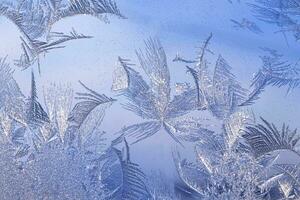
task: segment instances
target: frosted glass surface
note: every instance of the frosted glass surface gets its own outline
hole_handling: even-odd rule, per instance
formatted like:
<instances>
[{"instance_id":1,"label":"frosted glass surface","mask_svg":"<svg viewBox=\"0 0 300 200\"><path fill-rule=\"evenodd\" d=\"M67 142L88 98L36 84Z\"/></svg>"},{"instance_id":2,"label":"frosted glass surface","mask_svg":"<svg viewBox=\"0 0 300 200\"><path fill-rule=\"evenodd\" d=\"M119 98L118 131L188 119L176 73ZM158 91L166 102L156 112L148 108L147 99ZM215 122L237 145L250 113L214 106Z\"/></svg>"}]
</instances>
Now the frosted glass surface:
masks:
<instances>
[{"instance_id":1,"label":"frosted glass surface","mask_svg":"<svg viewBox=\"0 0 300 200\"><path fill-rule=\"evenodd\" d=\"M0 200L156 200L250 200L259 199L263 200L300 199L300 135L298 131L300 114L300 68L299 63L300 17L300 0L98 0L0 0Z\"/></svg>"}]
</instances>

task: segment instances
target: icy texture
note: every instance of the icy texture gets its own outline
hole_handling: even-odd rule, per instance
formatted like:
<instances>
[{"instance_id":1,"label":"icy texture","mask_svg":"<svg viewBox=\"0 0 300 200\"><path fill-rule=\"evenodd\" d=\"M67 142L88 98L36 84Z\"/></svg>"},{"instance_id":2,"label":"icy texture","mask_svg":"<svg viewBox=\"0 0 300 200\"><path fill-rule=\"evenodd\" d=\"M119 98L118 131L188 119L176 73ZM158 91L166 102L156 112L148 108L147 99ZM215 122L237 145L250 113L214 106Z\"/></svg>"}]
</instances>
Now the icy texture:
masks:
<instances>
[{"instance_id":1,"label":"icy texture","mask_svg":"<svg viewBox=\"0 0 300 200\"><path fill-rule=\"evenodd\" d=\"M14 23L18 28L21 34L21 38L22 42L21 45L23 52L15 64L21 68L25 69L37 62L40 69L39 57L54 49L60 48L64 48L63 42L64 43L71 40L92 38L89 36L77 33L74 29L69 32L71 33L62 33L52 32L51 30L54 24L60 20L77 15L90 15L103 20L103 15L107 14L116 15L120 17L123 17L114 2L110 0L74 0L70 1L60 0L33 0L23 1L25 0L10 1L2 0L0 6L0 14L6 17Z\"/></svg>"},{"instance_id":2,"label":"icy texture","mask_svg":"<svg viewBox=\"0 0 300 200\"><path fill-rule=\"evenodd\" d=\"M211 33L203 43L195 59L185 59L178 53L172 61L183 63L190 81L184 82L173 81L167 55L158 37L145 40L145 49L136 51L138 65L133 65L130 60L118 57L118 66L115 70L111 89L119 95L113 98L98 92L80 81L81 91L75 91L68 85L54 83L44 87L43 98L40 98L35 73L31 72L30 89L29 94L23 94L14 78L14 72L6 62L6 58L0 58L0 200L43 200L47 199L60 200L97 200L216 200L263 199L267 200L300 199L300 134L285 124L279 127L263 118L256 120L252 105L256 103L263 92L270 86L287 88L288 93L300 88L300 69L298 63L289 62L277 51L262 47L261 66L248 87L243 86L232 72L233 68L224 55L218 54L209 48L214 39ZM21 33L22 54L15 64L23 69L31 68L36 62L40 68L39 57L54 49L63 48L64 43L71 40L92 38L72 30L68 33L51 32L51 28L59 20L77 15L90 15L102 20L107 20L106 15L114 15L124 18L115 3L110 0L19 0L15 1L1 1L0 14L6 17L16 25ZM153 136L167 133L170 141L177 145L173 150L174 167L177 171L176 177L168 178L164 173L155 171L149 174L135 160L130 151ZM299 2L295 0L278 1L264 0L256 0L252 4L248 4L257 18L268 23L276 24L284 35L290 32L299 40L299 25L296 19L299 14ZM125 110L131 112L141 118L138 123L127 124L116 133L108 133L103 130L102 123L111 106L117 103L117 97ZM234 28L247 30L259 35L264 33L255 22L244 18L240 20L231 19ZM284 159L286 154L293 157L293 162ZM232 4L240 2L228 0ZM109 121L113 127L115 121ZM186 149L189 154L185 157Z\"/></svg>"}]
</instances>

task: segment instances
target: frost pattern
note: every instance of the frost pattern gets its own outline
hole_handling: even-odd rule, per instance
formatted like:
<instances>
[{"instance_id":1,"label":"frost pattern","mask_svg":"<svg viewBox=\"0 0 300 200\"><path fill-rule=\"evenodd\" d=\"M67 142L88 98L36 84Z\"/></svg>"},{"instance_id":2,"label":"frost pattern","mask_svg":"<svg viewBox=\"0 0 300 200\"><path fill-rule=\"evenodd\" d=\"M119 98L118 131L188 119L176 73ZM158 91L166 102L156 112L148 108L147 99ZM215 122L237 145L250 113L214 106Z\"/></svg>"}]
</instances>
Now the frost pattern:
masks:
<instances>
[{"instance_id":1,"label":"frost pattern","mask_svg":"<svg viewBox=\"0 0 300 200\"><path fill-rule=\"evenodd\" d=\"M106 14L115 15L124 18L120 12L115 2L108 0L73 0L69 1L61 0L18 0L13 2L4 0L2 0L0 6L0 14L12 21L18 28L21 34L21 41L22 39L21 47L23 52L15 64L21 68L26 69L36 63L37 63L40 71L40 57L48 52L58 48L64 48L64 43L68 41L80 39L87 39L92 37L77 33L74 29L67 33L53 32L51 30L54 24L59 21L66 18L78 15L90 15L103 20L103 15L108 15Z\"/></svg>"},{"instance_id":2,"label":"frost pattern","mask_svg":"<svg viewBox=\"0 0 300 200\"><path fill-rule=\"evenodd\" d=\"M37 199L130 200L166 200L201 199L214 200L261 199L272 200L300 198L300 136L296 129L291 129L286 123L279 127L263 118L256 120L255 115L251 108L268 86L285 87L288 94L300 87L299 64L286 61L278 51L263 47L264 54L261 58L262 65L247 88L240 84L237 77L232 73L232 67L223 55L214 53L210 48L213 36L212 32L204 42L195 60L184 59L178 52L172 62L184 62L190 82L177 82L172 86L168 57L159 39L151 38L145 41L145 49L136 51L139 68L132 64L130 60L118 57L119 67L115 70L111 89L118 94L117 98L125 97L123 108L140 117L143 121L123 127L116 136L103 130L101 125L107 111L113 104L118 103L117 99L98 92L80 81L81 91L74 92L68 85L54 83L44 89L43 94L44 100L40 98L35 75L32 70L30 83L31 89L28 95L23 94L14 78L14 72L6 62L6 58L0 59L0 194L0 199L7 200ZM92 38L72 30L68 33L51 32L51 28L59 20L77 15L90 15L107 22L106 15L115 15L124 19L115 2L108 0L18 0L16 1L1 1L0 14L6 17L16 25L21 33L21 46L23 53L15 64L23 69L27 69L36 63L40 66L39 57L55 49L64 47L64 43L72 40ZM173 150L174 163L179 179L164 179L165 175L161 172L145 173L138 163L135 163L131 153L134 144L142 142L155 134L161 134L161 130L169 135L179 146ZM283 34L292 32L295 38L300 39L297 21L299 2L295 0L278 1L256 0L249 5L260 20L277 25ZM258 34L264 33L255 23L243 17L242 21L231 20L235 28L248 30ZM284 157L286 152L295 157L295 163L285 162ZM191 147L195 154L184 157L183 147Z\"/></svg>"}]
</instances>

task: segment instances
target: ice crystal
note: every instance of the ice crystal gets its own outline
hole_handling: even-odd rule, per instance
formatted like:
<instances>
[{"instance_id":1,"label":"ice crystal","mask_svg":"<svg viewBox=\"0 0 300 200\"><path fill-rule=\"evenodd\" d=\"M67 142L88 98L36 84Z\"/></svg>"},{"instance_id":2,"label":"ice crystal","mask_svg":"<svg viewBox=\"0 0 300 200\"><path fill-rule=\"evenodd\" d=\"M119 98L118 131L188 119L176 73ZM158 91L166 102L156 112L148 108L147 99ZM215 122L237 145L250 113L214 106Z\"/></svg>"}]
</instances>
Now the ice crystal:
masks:
<instances>
[{"instance_id":1,"label":"ice crystal","mask_svg":"<svg viewBox=\"0 0 300 200\"><path fill-rule=\"evenodd\" d=\"M14 78L14 72L6 62L6 58L0 60L0 200L20 199L146 200L193 200L197 199L216 200L263 199L267 200L292 199L300 199L300 137L297 131L284 124L280 127L262 118L257 122L250 107L268 86L286 87L288 92L300 87L299 64L287 61L277 51L263 47L264 54L261 58L261 67L254 77L248 89L241 85L236 76L232 72L232 67L223 54L215 54L209 47L213 37L212 32L203 43L196 59L185 59L178 52L173 62L183 62L189 78L189 82L176 82L174 89L167 55L159 39L151 38L145 41L145 49L135 51L139 65L133 65L130 60L118 57L118 65L115 71L111 89L119 94L123 107L144 120L134 124L128 124L114 135L103 130L102 122L108 109L116 100L89 87L80 81L81 91L74 93L70 86L53 84L44 89L44 99L40 98L35 73L31 72L30 93L24 96ZM109 14L124 18L113 0L20 0L12 1L2 0L0 6L0 13L16 25L20 32L22 53L15 63L19 67L26 69L36 63L40 66L40 57L55 49L63 48L67 41L92 38L73 29L69 33L53 32L52 28L59 20L78 15L89 15L107 22ZM162 130L181 146L176 147L173 156L178 177L167 178L165 174L155 172L148 177L131 153L131 145L157 134ZM250 5L257 18L268 23L276 24L284 35L290 31L298 41L300 33L297 17L299 13L299 2L295 0L256 0ZM245 29L259 34L263 32L255 22L244 18L240 21L231 20L236 29ZM295 156L294 163L285 162L284 153ZM186 148L189 155L183 158Z\"/></svg>"},{"instance_id":2,"label":"ice crystal","mask_svg":"<svg viewBox=\"0 0 300 200\"><path fill-rule=\"evenodd\" d=\"M141 67L149 80L148 84L141 75L135 70L131 66L128 60L119 58L120 63L126 72L128 85L127 89L121 92L129 101L124 105L126 109L131 111L145 119L150 121L125 127L120 131L121 135L120 138L124 136L133 136L135 139L134 143L138 142L151 136L156 133L162 128L177 142L181 143L175 135L176 131L170 122L172 120L179 116L186 114L195 109L196 105L196 101L195 97L197 93L194 89L190 89L179 95L176 95L172 100L170 94L171 91L170 86L170 76L165 52L158 39L150 39L145 42L146 48L145 52L139 51L137 52L137 56L140 62ZM118 143L121 139L118 139L114 141Z\"/></svg>"},{"instance_id":3,"label":"ice crystal","mask_svg":"<svg viewBox=\"0 0 300 200\"><path fill-rule=\"evenodd\" d=\"M128 86L128 80L126 72L123 68L122 66L116 68L113 75L114 75L113 79L112 90L115 91L120 91L126 89Z\"/></svg>"},{"instance_id":4,"label":"ice crystal","mask_svg":"<svg viewBox=\"0 0 300 200\"><path fill-rule=\"evenodd\" d=\"M55 127L59 133L59 138L63 141L65 137L65 131L67 130L68 124L68 119L72 104L73 96L73 90L68 86L56 85L54 84L48 88L44 91L44 100L46 107L48 115L49 115L50 123L54 124Z\"/></svg>"},{"instance_id":5,"label":"ice crystal","mask_svg":"<svg viewBox=\"0 0 300 200\"><path fill-rule=\"evenodd\" d=\"M274 200L279 198L270 192L273 189L278 187L278 183L284 178L283 173L273 175L270 172L273 167L277 168L282 172L286 173L292 177L288 179L290 183L297 184L296 180L298 176L297 168L292 168L292 166L283 166L274 164L277 157L273 158L267 156L258 160L251 152L244 151L244 146L237 145L232 148L228 143L229 141L223 138L226 134L223 137L215 133L211 133L209 134L203 134L203 139L199 141L196 147L196 163L189 163L186 159L182 159L180 155L174 157L178 172L181 179L189 189L195 192L195 198L198 196L204 199L263 199L269 195L273 195ZM239 140L241 144L243 140Z\"/></svg>"},{"instance_id":6,"label":"ice crystal","mask_svg":"<svg viewBox=\"0 0 300 200\"><path fill-rule=\"evenodd\" d=\"M298 16L300 9L299 3L298 1L290 0L255 0L255 2L250 4L249 4L255 16L260 20L267 23L273 24L277 26L279 30L276 32L283 33L285 38L285 33L292 33L295 39L299 41L299 36L300 34L299 29Z\"/></svg>"},{"instance_id":7,"label":"ice crystal","mask_svg":"<svg viewBox=\"0 0 300 200\"><path fill-rule=\"evenodd\" d=\"M92 37L77 33L74 29L69 34L52 32L51 29L55 23L65 18L77 15L90 15L102 19L106 18L102 16L106 14L116 15L123 18L115 2L108 0L74 0L70 1L60 0L32 0L26 1L22 0L18 0L13 2L7 1L1 2L0 9L0 14L6 17L16 25L21 33L21 41L22 39L21 47L23 52L15 64L21 68L25 69L37 62L40 70L40 65L39 61L40 55L44 54L51 50L64 47L62 44L70 40L85 39L91 38Z\"/></svg>"}]
</instances>

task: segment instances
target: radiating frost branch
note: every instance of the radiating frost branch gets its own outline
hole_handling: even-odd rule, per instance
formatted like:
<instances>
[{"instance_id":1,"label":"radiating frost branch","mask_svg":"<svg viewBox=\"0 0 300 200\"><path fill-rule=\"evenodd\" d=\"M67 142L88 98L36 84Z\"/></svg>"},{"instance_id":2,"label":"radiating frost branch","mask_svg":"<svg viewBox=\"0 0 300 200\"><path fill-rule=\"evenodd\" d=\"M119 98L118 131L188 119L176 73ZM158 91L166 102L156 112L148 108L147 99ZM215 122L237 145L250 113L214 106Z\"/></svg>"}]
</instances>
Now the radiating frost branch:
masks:
<instances>
[{"instance_id":1,"label":"radiating frost branch","mask_svg":"<svg viewBox=\"0 0 300 200\"><path fill-rule=\"evenodd\" d=\"M262 93L267 86L273 86L280 87L287 86L288 88L287 92L288 92L296 88L300 87L300 76L299 74L300 70L298 64L299 63L293 64L282 60L282 55L278 54L276 51L268 49L263 49L270 53L270 55L263 56L261 57L263 64L262 69L260 69L253 79L252 84L251 82L252 91L249 95L247 100L240 105L242 106L249 105L254 103L254 101L258 99L260 94Z\"/></svg>"},{"instance_id":2,"label":"radiating frost branch","mask_svg":"<svg viewBox=\"0 0 300 200\"><path fill-rule=\"evenodd\" d=\"M78 15L90 15L94 16L99 17L103 14L109 14L116 15L122 17L122 16L115 2L111 0L73 0L69 1L59 0L38 0L40 1L32 0L27 1L19 0L13 3L4 1L0 8L1 13L0 14L5 16L11 20L15 23L22 33L24 33L32 40L37 40L43 36L49 34L52 27L54 23L58 21L67 17Z\"/></svg>"},{"instance_id":3,"label":"radiating frost branch","mask_svg":"<svg viewBox=\"0 0 300 200\"><path fill-rule=\"evenodd\" d=\"M120 12L116 4L116 3L111 0L73 0L69 2L69 4L63 9L58 9L57 12L58 14L54 17L54 21L57 21L63 18L70 17L77 15L83 15L81 14L87 15L91 15L96 17L100 17L103 14L109 14L116 15L120 17L125 18L124 17Z\"/></svg>"},{"instance_id":4,"label":"radiating frost branch","mask_svg":"<svg viewBox=\"0 0 300 200\"><path fill-rule=\"evenodd\" d=\"M189 113L191 111L196 109L197 107L198 102L197 99L197 93L196 89L192 88L188 88L188 89L179 94L175 95L169 105L167 112L168 117L170 118L174 118L182 116Z\"/></svg>"},{"instance_id":5,"label":"radiating frost branch","mask_svg":"<svg viewBox=\"0 0 300 200\"><path fill-rule=\"evenodd\" d=\"M62 48L66 47L61 45L65 43L65 42L73 40L82 39L88 39L93 37L77 33L73 28L69 35L61 33L52 34L51 40L47 42L41 42L36 40L32 41L23 39L21 36L23 53L19 59L15 61L15 65L22 68L22 69L26 69L36 62L38 63L38 68L40 73L40 56L50 51L56 49Z\"/></svg>"},{"instance_id":6,"label":"radiating frost branch","mask_svg":"<svg viewBox=\"0 0 300 200\"><path fill-rule=\"evenodd\" d=\"M44 9L46 5L44 2L35 2L32 0L27 1L19 0L14 2L4 1L1 3L0 10L0 15L5 16L15 24L21 33L26 35L33 40L43 36L46 32L48 28L48 22L50 18L51 13L49 9Z\"/></svg>"},{"instance_id":7,"label":"radiating frost branch","mask_svg":"<svg viewBox=\"0 0 300 200\"><path fill-rule=\"evenodd\" d=\"M174 96L173 100L171 100L170 93L170 76L165 53L160 43L157 39L149 39L146 43L146 50L137 52L141 67L147 76L150 84L149 85L138 72L132 68L128 60L119 58L119 62L126 74L127 86L121 93L123 95L128 98L128 102L124 105L125 109L132 111L143 118L150 121L125 127L120 131L121 135L119 139L115 140L116 143L124 136L130 136L135 137L135 142L138 142L151 136L158 132L162 127L176 142L181 143L175 135L176 131L170 121L179 116L186 114L195 108L197 103L195 99L197 94L197 90L188 90L178 95Z\"/></svg>"},{"instance_id":8,"label":"radiating frost branch","mask_svg":"<svg viewBox=\"0 0 300 200\"><path fill-rule=\"evenodd\" d=\"M210 42L213 36L213 35L211 32L210 34L206 40L204 41L203 46L201 49L201 52L199 58L199 63L202 64L204 57L206 53L206 51L213 53L208 49L208 47Z\"/></svg>"},{"instance_id":9,"label":"radiating frost branch","mask_svg":"<svg viewBox=\"0 0 300 200\"><path fill-rule=\"evenodd\" d=\"M236 80L235 76L231 72L231 68L225 59L220 56L217 61L214 72L213 83L214 91L212 92L214 96L214 100L208 100L208 102L215 102L210 105L210 108L215 115L220 116L224 116L228 113L232 113L240 103L244 101L246 97L247 91L243 88L240 85Z\"/></svg>"},{"instance_id":10,"label":"radiating frost branch","mask_svg":"<svg viewBox=\"0 0 300 200\"><path fill-rule=\"evenodd\" d=\"M101 95L100 98L92 96L90 96L87 94L84 93L79 95L81 96L76 98L82 100L74 106L73 110L71 112L69 119L70 121L75 122L80 128L80 126L84 121L91 111L101 104L109 103L113 102L113 99L109 98L104 95Z\"/></svg>"},{"instance_id":11,"label":"radiating frost branch","mask_svg":"<svg viewBox=\"0 0 300 200\"><path fill-rule=\"evenodd\" d=\"M123 91L120 93L122 94L127 97L127 98L129 102L124 105L125 108L134 112L143 118L148 119L156 118L158 117L156 112L155 111L155 107L152 101L153 101L151 95L150 89L148 85L143 79L141 75L131 67L131 65L128 60L123 59L119 57L119 61L121 65L124 69L127 77L127 83L128 87Z\"/></svg>"},{"instance_id":12,"label":"radiating frost branch","mask_svg":"<svg viewBox=\"0 0 300 200\"><path fill-rule=\"evenodd\" d=\"M37 62L39 67L39 55L47 53L50 50L57 48L63 48L62 44L70 40L83 39L87 39L92 37L76 33L73 29L70 34L52 34L51 29L56 22L67 17L84 14L85 15L91 15L100 18L104 14L109 14L116 15L123 18L114 1L108 0L73 0L69 1L57 0L32 0L26 1L22 0L18 0L15 2L3 2L0 6L0 14L11 20L18 28L22 34L21 38L22 42L21 45L23 52L19 60L17 60L16 65L25 69Z\"/></svg>"},{"instance_id":13,"label":"radiating frost branch","mask_svg":"<svg viewBox=\"0 0 300 200\"><path fill-rule=\"evenodd\" d=\"M77 96L74 98L78 101L73 108L70 113L68 117L68 127L65 134L64 133L64 138L60 138L65 142L73 144L71 145L79 146L79 148L90 148L94 145L96 149L97 141L92 142L92 140L95 140L99 134L102 135L98 129L105 115L105 110L116 100L107 96L103 94L100 94L93 90L87 87L86 85L79 81L80 84L85 88L86 92L76 92ZM103 142L102 140L98 142ZM87 146L88 143L90 146Z\"/></svg>"},{"instance_id":14,"label":"radiating frost branch","mask_svg":"<svg viewBox=\"0 0 300 200\"><path fill-rule=\"evenodd\" d=\"M267 86L274 86L279 87L288 86L288 92L300 86L300 76L298 62L294 64L284 61L282 61L282 55L278 54L275 50L271 50L267 48L262 48L270 54L261 57L263 65L262 67L252 80L251 87L251 92L243 88L232 73L231 71L231 67L225 59L220 54L216 62L212 76L208 69L208 62L206 59L204 50L208 48L208 44L212 37L212 34L206 40L199 56L199 60L194 67L186 66L195 84L195 88L197 92L197 108L200 110L210 110L217 118L225 118L235 111L239 107L251 105L256 101Z\"/></svg>"},{"instance_id":15,"label":"radiating frost branch","mask_svg":"<svg viewBox=\"0 0 300 200\"><path fill-rule=\"evenodd\" d=\"M31 84L31 92L30 96L28 100L27 117L27 119L28 123L37 124L42 124L49 121L48 115L47 114L44 110L41 105L38 101L37 91L36 86L35 77L34 79L34 74L32 71L31 77L32 75Z\"/></svg>"},{"instance_id":16,"label":"radiating frost branch","mask_svg":"<svg viewBox=\"0 0 300 200\"><path fill-rule=\"evenodd\" d=\"M112 199L120 199L125 200L130 199L134 200L145 199L150 199L150 194L146 185L146 176L141 170L138 164L133 163L130 158L130 154L129 145L125 139L124 140L125 146L123 154L119 149L113 147L113 149L117 155L122 169L122 181L119 187L111 194L109 198Z\"/></svg>"},{"instance_id":17,"label":"radiating frost branch","mask_svg":"<svg viewBox=\"0 0 300 200\"><path fill-rule=\"evenodd\" d=\"M167 64L167 60L166 55L162 46L161 45L159 40L154 39L150 38L149 40L145 42L146 48L144 54L141 50L137 52L137 56L139 60L141 66L144 71L147 75L150 81L151 92L153 96L154 105L160 118L163 118L170 99L170 77L169 70Z\"/></svg>"},{"instance_id":18,"label":"radiating frost branch","mask_svg":"<svg viewBox=\"0 0 300 200\"><path fill-rule=\"evenodd\" d=\"M73 108L69 117L69 121L71 121L78 125L80 127L86 118L96 107L100 105L114 102L115 100L103 94L99 94L86 86L81 82L78 82L89 92L85 93L77 93L78 96L74 98L80 100Z\"/></svg>"},{"instance_id":19,"label":"radiating frost branch","mask_svg":"<svg viewBox=\"0 0 300 200\"><path fill-rule=\"evenodd\" d=\"M201 64L202 63L203 65L204 58L206 54L206 52L208 52L212 54L214 54L208 47L211 40L213 36L213 35L211 32L210 35L208 37L203 43L202 48L201 46L199 55L196 60L190 60L182 58L178 53L175 58L174 57L173 62L183 62L188 64L197 63L197 62Z\"/></svg>"},{"instance_id":20,"label":"radiating frost branch","mask_svg":"<svg viewBox=\"0 0 300 200\"><path fill-rule=\"evenodd\" d=\"M300 153L297 149L298 144L299 146L300 137L296 130L290 130L290 128L284 124L283 124L282 128L278 130L278 129L274 124L270 123L261 117L263 124L259 124L251 126L247 126L245 132L244 136L243 136L250 145L255 156L258 157L263 156L267 154L275 151L286 150L290 150L296 154L300 157Z\"/></svg>"},{"instance_id":21,"label":"radiating frost branch","mask_svg":"<svg viewBox=\"0 0 300 200\"><path fill-rule=\"evenodd\" d=\"M45 90L44 91L44 101L47 113L48 113L49 118L50 122L55 128L58 131L58 135L62 142L63 140L64 142L65 134L65 133L69 125L68 119L72 104L73 98L73 91L69 86L58 84L60 85L53 84Z\"/></svg>"},{"instance_id":22,"label":"radiating frost branch","mask_svg":"<svg viewBox=\"0 0 300 200\"><path fill-rule=\"evenodd\" d=\"M188 67L189 73L190 71L195 82L196 88L198 92L197 98L199 109L207 109L211 111L215 116L219 118L223 118L235 111L238 105L246 99L247 90L243 89L236 80L235 76L230 72L231 68L223 57L220 55L216 63L213 76L210 76L206 70L205 66L198 65L197 68L199 69L193 69Z\"/></svg>"},{"instance_id":23,"label":"radiating frost branch","mask_svg":"<svg viewBox=\"0 0 300 200\"><path fill-rule=\"evenodd\" d=\"M277 26L280 30L277 32L283 33L283 34L286 40L285 32L286 33L287 33L291 32L297 41L300 37L298 18L298 16L300 12L300 6L298 1L296 0L256 0L255 3L252 3L248 5L251 7L254 14L258 19L267 23L273 24Z\"/></svg>"},{"instance_id":24,"label":"radiating frost branch","mask_svg":"<svg viewBox=\"0 0 300 200\"><path fill-rule=\"evenodd\" d=\"M210 34L208 38L205 40L198 57L195 67L187 66L187 70L190 74L195 84L195 89L197 92L196 100L197 102L197 110L208 110L212 112L217 118L224 119L236 110L240 104L247 100L247 95L248 91L241 86L234 76L231 71L231 67L225 59L220 55L217 60L212 74L208 71L209 63L206 57L206 52L212 52L207 49L212 38L212 34Z\"/></svg>"}]
</instances>

